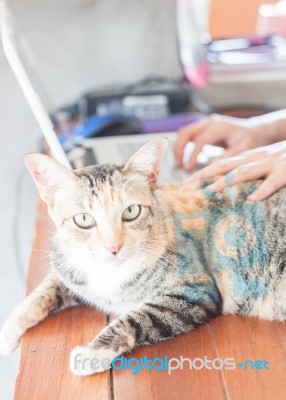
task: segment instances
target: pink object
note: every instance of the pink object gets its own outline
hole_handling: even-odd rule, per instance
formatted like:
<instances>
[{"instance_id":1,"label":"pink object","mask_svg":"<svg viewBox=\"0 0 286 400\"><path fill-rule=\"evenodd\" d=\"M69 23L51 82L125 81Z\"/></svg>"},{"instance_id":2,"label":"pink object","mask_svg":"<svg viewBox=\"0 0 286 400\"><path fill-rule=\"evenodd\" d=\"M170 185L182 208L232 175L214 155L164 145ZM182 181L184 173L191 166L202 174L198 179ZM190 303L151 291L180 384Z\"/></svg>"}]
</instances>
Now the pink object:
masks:
<instances>
[{"instance_id":1,"label":"pink object","mask_svg":"<svg viewBox=\"0 0 286 400\"><path fill-rule=\"evenodd\" d=\"M184 68L184 74L187 79L197 88L202 88L206 86L208 81L208 75L207 64L205 63L201 63L201 64L193 68Z\"/></svg>"},{"instance_id":2,"label":"pink object","mask_svg":"<svg viewBox=\"0 0 286 400\"><path fill-rule=\"evenodd\" d=\"M259 7L258 18L257 23L257 27L256 31L258 35L264 35L262 36L271 35L278 35L286 37L286 1L281 1L276 4L264 4Z\"/></svg>"}]
</instances>

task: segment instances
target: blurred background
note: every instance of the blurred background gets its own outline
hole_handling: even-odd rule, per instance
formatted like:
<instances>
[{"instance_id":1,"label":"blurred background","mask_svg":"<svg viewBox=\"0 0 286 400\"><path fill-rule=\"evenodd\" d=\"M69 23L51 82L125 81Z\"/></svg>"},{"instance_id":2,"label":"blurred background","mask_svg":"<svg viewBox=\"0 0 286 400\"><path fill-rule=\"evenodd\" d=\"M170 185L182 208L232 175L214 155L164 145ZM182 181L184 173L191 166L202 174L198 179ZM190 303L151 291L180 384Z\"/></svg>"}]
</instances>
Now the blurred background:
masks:
<instances>
[{"instance_id":1,"label":"blurred background","mask_svg":"<svg viewBox=\"0 0 286 400\"><path fill-rule=\"evenodd\" d=\"M173 0L21 0L10 0L8 3L12 11L20 45L24 56L27 71L49 110L75 103L83 94L92 90L96 92L107 86L132 84L150 76L158 76L167 80L180 81L189 58L185 56L183 46L178 45L178 38L184 38L177 15L177 2ZM23 157L26 153L41 150L39 129L0 47L0 161L1 214L0 235L1 239L0 320L0 326L15 305L23 298L25 291L25 273L28 267L33 240L37 198L33 185L23 166ZM203 111L209 110L213 111L252 106L260 110L272 110L286 107L286 66L284 58L274 69L267 61L258 71L246 63L226 64L209 61L209 73L202 85L197 81L189 82L190 94L188 109ZM273 25L273 14L277 1L268 1L268 9L261 9L262 0L192 0L198 30L206 44L211 39L259 35L285 35L285 7L276 8L278 18ZM8 358L0 357L0 399L11 400L18 367L19 352ZM193 42L191 63L198 64L203 60L197 42ZM276 31L280 17L284 18L281 30Z\"/></svg>"}]
</instances>

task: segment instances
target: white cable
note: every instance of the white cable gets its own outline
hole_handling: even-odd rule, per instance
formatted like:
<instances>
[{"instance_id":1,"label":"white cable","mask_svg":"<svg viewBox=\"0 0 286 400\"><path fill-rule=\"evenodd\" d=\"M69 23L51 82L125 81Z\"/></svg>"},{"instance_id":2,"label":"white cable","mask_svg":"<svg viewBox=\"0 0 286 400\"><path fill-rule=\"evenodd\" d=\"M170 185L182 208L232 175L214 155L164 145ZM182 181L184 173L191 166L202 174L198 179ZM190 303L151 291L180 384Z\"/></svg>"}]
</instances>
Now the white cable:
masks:
<instances>
[{"instance_id":1,"label":"white cable","mask_svg":"<svg viewBox=\"0 0 286 400\"><path fill-rule=\"evenodd\" d=\"M40 98L34 89L22 64L16 51L11 39L12 37L12 28L10 22L10 16L5 1L1 0L0 3L0 23L2 43L5 55L10 65L32 111L50 148L55 159L70 168L70 163L65 153L58 140L57 135L51 122L51 120Z\"/></svg>"}]
</instances>

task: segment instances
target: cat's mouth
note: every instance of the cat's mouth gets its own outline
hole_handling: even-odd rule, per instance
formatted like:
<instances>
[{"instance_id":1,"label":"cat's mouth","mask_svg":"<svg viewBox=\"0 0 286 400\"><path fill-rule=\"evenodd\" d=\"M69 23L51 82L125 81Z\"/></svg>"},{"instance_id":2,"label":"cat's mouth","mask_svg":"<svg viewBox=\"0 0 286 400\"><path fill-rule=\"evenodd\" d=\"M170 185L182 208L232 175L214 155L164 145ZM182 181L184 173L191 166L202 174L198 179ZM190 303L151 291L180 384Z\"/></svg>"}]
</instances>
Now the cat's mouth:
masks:
<instances>
[{"instance_id":1,"label":"cat's mouth","mask_svg":"<svg viewBox=\"0 0 286 400\"><path fill-rule=\"evenodd\" d=\"M131 259L134 254L134 252L129 252L123 251L116 254L113 254L109 252L102 251L95 256L101 261L114 264L119 264L128 260L129 259Z\"/></svg>"},{"instance_id":2,"label":"cat's mouth","mask_svg":"<svg viewBox=\"0 0 286 400\"><path fill-rule=\"evenodd\" d=\"M94 249L89 249L89 251L93 258L97 261L105 263L112 263L119 264L127 261L134 258L135 257L139 256L141 253L142 248L136 244L136 246L132 245L130 246L126 245L121 248L116 254L114 254L108 249L104 247L101 248L96 250Z\"/></svg>"},{"instance_id":3,"label":"cat's mouth","mask_svg":"<svg viewBox=\"0 0 286 400\"><path fill-rule=\"evenodd\" d=\"M129 249L127 247L123 249L118 253L116 255L110 254L110 261L114 261L120 263L125 262L129 260L135 258L133 257L138 257L140 253L139 248L135 249L136 248Z\"/></svg>"}]
</instances>

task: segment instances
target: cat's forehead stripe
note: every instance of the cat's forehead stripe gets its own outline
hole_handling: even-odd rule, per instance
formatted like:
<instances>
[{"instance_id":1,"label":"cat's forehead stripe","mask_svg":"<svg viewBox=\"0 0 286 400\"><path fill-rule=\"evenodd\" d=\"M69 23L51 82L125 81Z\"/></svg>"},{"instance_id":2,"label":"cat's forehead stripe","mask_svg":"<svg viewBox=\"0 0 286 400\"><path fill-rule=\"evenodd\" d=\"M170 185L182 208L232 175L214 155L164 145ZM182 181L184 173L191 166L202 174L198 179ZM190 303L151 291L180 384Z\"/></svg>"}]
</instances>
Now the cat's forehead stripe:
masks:
<instances>
[{"instance_id":1,"label":"cat's forehead stripe","mask_svg":"<svg viewBox=\"0 0 286 400\"><path fill-rule=\"evenodd\" d=\"M119 171L124 167L113 164L104 164L106 165L102 165L87 167L76 171L76 175L80 177L84 176L85 177L89 180L91 188L95 186L96 182L96 181L105 182L111 178L113 176L114 172Z\"/></svg>"},{"instance_id":2,"label":"cat's forehead stripe","mask_svg":"<svg viewBox=\"0 0 286 400\"><path fill-rule=\"evenodd\" d=\"M95 179L93 175L84 174L84 173L79 176L86 178L89 182L91 190L91 194L94 196L98 197L98 195L95 190L94 188L95 186Z\"/></svg>"},{"instance_id":3,"label":"cat's forehead stripe","mask_svg":"<svg viewBox=\"0 0 286 400\"><path fill-rule=\"evenodd\" d=\"M101 184L107 182L112 186L113 185L112 178L114 172L119 171L124 167L113 164L106 164L104 165L87 167L80 170L74 171L76 175L80 178L86 179L89 183L90 188L92 196L98 197L98 193L97 193L95 188Z\"/></svg>"}]
</instances>

